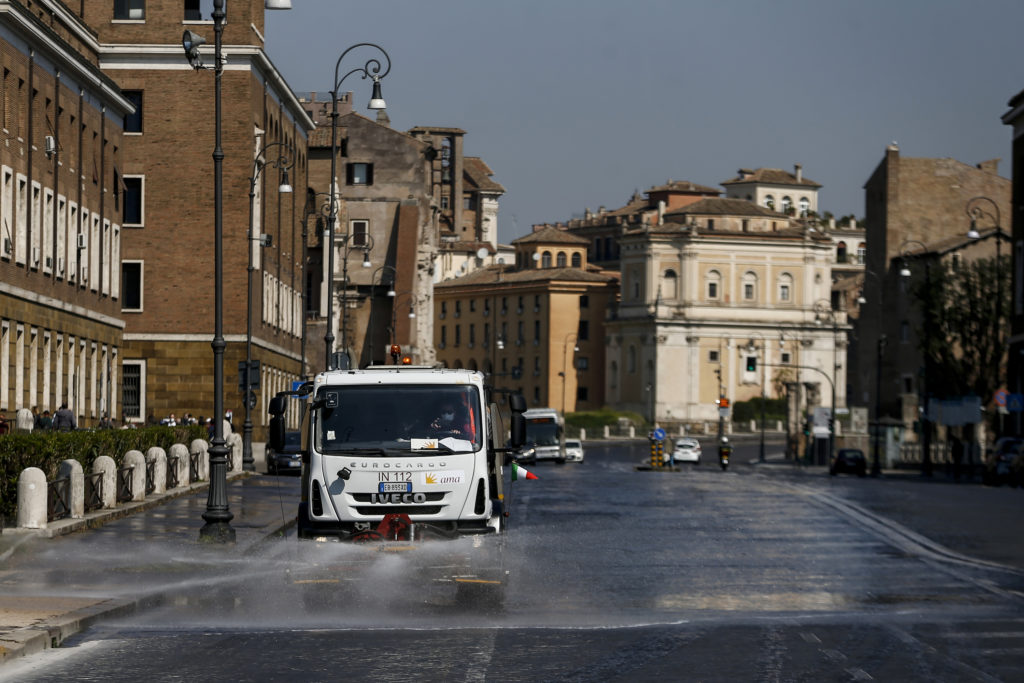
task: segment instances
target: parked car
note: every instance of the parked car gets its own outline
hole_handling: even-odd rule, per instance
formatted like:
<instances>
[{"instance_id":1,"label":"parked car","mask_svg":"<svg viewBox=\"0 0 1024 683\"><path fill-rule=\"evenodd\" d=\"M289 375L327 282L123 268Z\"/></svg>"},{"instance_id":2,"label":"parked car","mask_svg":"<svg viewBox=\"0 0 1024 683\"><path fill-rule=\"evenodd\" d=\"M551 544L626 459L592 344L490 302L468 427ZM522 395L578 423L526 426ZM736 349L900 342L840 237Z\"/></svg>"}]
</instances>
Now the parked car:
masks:
<instances>
[{"instance_id":1,"label":"parked car","mask_svg":"<svg viewBox=\"0 0 1024 683\"><path fill-rule=\"evenodd\" d=\"M1015 466L1015 460L1020 460L1020 449L1024 441L1017 437L1002 437L997 440L992 449L987 450L982 477L983 477L983 484L997 486L1004 484L1013 484L1019 482L1018 476L1020 465Z\"/></svg>"},{"instance_id":2,"label":"parked car","mask_svg":"<svg viewBox=\"0 0 1024 683\"><path fill-rule=\"evenodd\" d=\"M287 431L285 435L284 448L280 451L274 451L268 442L266 449L267 474L276 474L289 473L300 474L301 470L301 433L297 431Z\"/></svg>"},{"instance_id":3,"label":"parked car","mask_svg":"<svg viewBox=\"0 0 1024 683\"><path fill-rule=\"evenodd\" d=\"M862 477L866 475L867 471L867 460L863 452L859 449L840 449L835 455L830 466L829 474L833 476L842 473L848 473L855 474Z\"/></svg>"},{"instance_id":4,"label":"parked car","mask_svg":"<svg viewBox=\"0 0 1024 683\"><path fill-rule=\"evenodd\" d=\"M578 439L565 439L565 453L567 462L577 462L582 463L584 459L584 451L582 442Z\"/></svg>"},{"instance_id":5,"label":"parked car","mask_svg":"<svg viewBox=\"0 0 1024 683\"><path fill-rule=\"evenodd\" d=\"M676 440L672 457L675 463L685 462L699 465L702 453L700 444L697 439L689 437L683 437Z\"/></svg>"}]
</instances>

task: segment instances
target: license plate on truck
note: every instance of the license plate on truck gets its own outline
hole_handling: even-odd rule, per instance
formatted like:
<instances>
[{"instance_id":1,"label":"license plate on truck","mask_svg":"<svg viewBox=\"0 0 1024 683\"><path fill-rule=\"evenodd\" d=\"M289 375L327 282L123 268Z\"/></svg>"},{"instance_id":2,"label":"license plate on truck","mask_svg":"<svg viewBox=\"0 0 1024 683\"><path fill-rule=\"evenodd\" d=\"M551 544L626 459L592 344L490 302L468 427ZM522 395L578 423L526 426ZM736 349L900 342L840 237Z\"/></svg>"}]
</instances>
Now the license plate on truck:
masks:
<instances>
[{"instance_id":1,"label":"license plate on truck","mask_svg":"<svg viewBox=\"0 0 1024 683\"><path fill-rule=\"evenodd\" d=\"M380 482L378 490L379 493L412 493L412 482Z\"/></svg>"}]
</instances>

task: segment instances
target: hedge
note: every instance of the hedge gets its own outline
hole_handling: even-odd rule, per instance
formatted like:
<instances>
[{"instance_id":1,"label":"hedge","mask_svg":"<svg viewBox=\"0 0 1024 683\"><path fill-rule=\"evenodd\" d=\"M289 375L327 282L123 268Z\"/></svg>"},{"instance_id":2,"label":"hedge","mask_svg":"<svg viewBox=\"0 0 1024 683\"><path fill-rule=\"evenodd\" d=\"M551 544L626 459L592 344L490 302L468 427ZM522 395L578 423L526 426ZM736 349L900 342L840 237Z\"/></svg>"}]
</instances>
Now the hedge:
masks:
<instances>
[{"instance_id":1,"label":"hedge","mask_svg":"<svg viewBox=\"0 0 1024 683\"><path fill-rule=\"evenodd\" d=\"M44 472L48 481L54 480L62 460L73 459L81 463L84 472L91 473L93 461L101 455L108 455L120 466L126 453L131 449L145 453L150 448L156 446L168 451L173 444L180 443L189 446L195 438L205 439L208 433L204 425L171 427L157 426L136 429L104 430L83 430L67 432L44 431L29 433L12 433L0 436L0 519L14 519L17 508L17 484L22 471L29 467L37 467Z\"/></svg>"}]
</instances>

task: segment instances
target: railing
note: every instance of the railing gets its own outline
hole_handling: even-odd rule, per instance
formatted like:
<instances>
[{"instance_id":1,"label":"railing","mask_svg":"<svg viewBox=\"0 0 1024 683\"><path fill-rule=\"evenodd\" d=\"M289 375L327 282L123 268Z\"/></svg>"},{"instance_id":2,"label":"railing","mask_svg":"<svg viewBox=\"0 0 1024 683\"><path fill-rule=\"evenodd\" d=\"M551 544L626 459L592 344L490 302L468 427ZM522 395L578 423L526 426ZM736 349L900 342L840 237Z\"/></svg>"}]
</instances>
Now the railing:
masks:
<instances>
[{"instance_id":1,"label":"railing","mask_svg":"<svg viewBox=\"0 0 1024 683\"><path fill-rule=\"evenodd\" d=\"M180 460L180 456L176 455L172 455L168 457L168 467L166 475L167 488L175 488L179 486L178 467Z\"/></svg>"},{"instance_id":2,"label":"railing","mask_svg":"<svg viewBox=\"0 0 1024 683\"><path fill-rule=\"evenodd\" d=\"M47 521L50 522L68 517L70 514L70 477L65 477L48 482L47 509Z\"/></svg>"},{"instance_id":3,"label":"railing","mask_svg":"<svg viewBox=\"0 0 1024 683\"><path fill-rule=\"evenodd\" d=\"M197 451L194 453L190 453L189 463L190 477L190 481L194 482L199 480L199 474L201 453Z\"/></svg>"},{"instance_id":4,"label":"railing","mask_svg":"<svg viewBox=\"0 0 1024 683\"><path fill-rule=\"evenodd\" d=\"M148 495L155 491L155 468L156 464L155 460L146 463L145 490L145 494Z\"/></svg>"},{"instance_id":5,"label":"railing","mask_svg":"<svg viewBox=\"0 0 1024 683\"><path fill-rule=\"evenodd\" d=\"M84 506L87 511L101 508L103 505L103 472L95 472L85 476L85 497Z\"/></svg>"},{"instance_id":6,"label":"railing","mask_svg":"<svg viewBox=\"0 0 1024 683\"><path fill-rule=\"evenodd\" d=\"M132 485L132 477L133 467L122 467L117 470L117 493L116 498L117 502L126 502L131 501L133 496Z\"/></svg>"}]
</instances>

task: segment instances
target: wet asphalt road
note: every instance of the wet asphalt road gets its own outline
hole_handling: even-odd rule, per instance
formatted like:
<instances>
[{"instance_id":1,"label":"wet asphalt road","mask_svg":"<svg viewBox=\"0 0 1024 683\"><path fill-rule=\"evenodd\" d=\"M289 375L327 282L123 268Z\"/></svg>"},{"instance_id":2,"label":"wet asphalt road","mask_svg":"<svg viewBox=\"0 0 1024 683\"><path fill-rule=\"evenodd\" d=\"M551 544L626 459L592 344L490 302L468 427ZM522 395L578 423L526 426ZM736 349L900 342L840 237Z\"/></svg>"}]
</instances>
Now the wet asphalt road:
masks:
<instances>
[{"instance_id":1,"label":"wet asphalt road","mask_svg":"<svg viewBox=\"0 0 1024 683\"><path fill-rule=\"evenodd\" d=\"M939 547L886 518L885 511L913 503L913 496L869 480L804 476L796 470L767 472L737 465L724 473L710 462L675 473L636 472L640 451L590 445L584 465L535 465L540 480L516 483L511 493L510 533L502 557L510 576L506 605L500 613L454 601L448 584L423 581L423 566L443 564L454 549L446 546L443 556L367 555L348 546L299 543L291 538L267 546L262 554L220 566L157 554L134 572L165 577L173 566L181 598L127 620L106 623L53 649L0 670L0 677L15 680L376 680L614 681L685 680L1022 680L1024 671L1024 571L1013 571ZM942 489L950 500L948 520L928 522L951 531L962 509L955 494ZM354 581L322 584L340 571ZM137 546L126 550L143 559L149 549ZM997 553L999 544L989 544L981 555ZM927 496L930 485L922 484L914 495Z\"/></svg>"}]
</instances>

